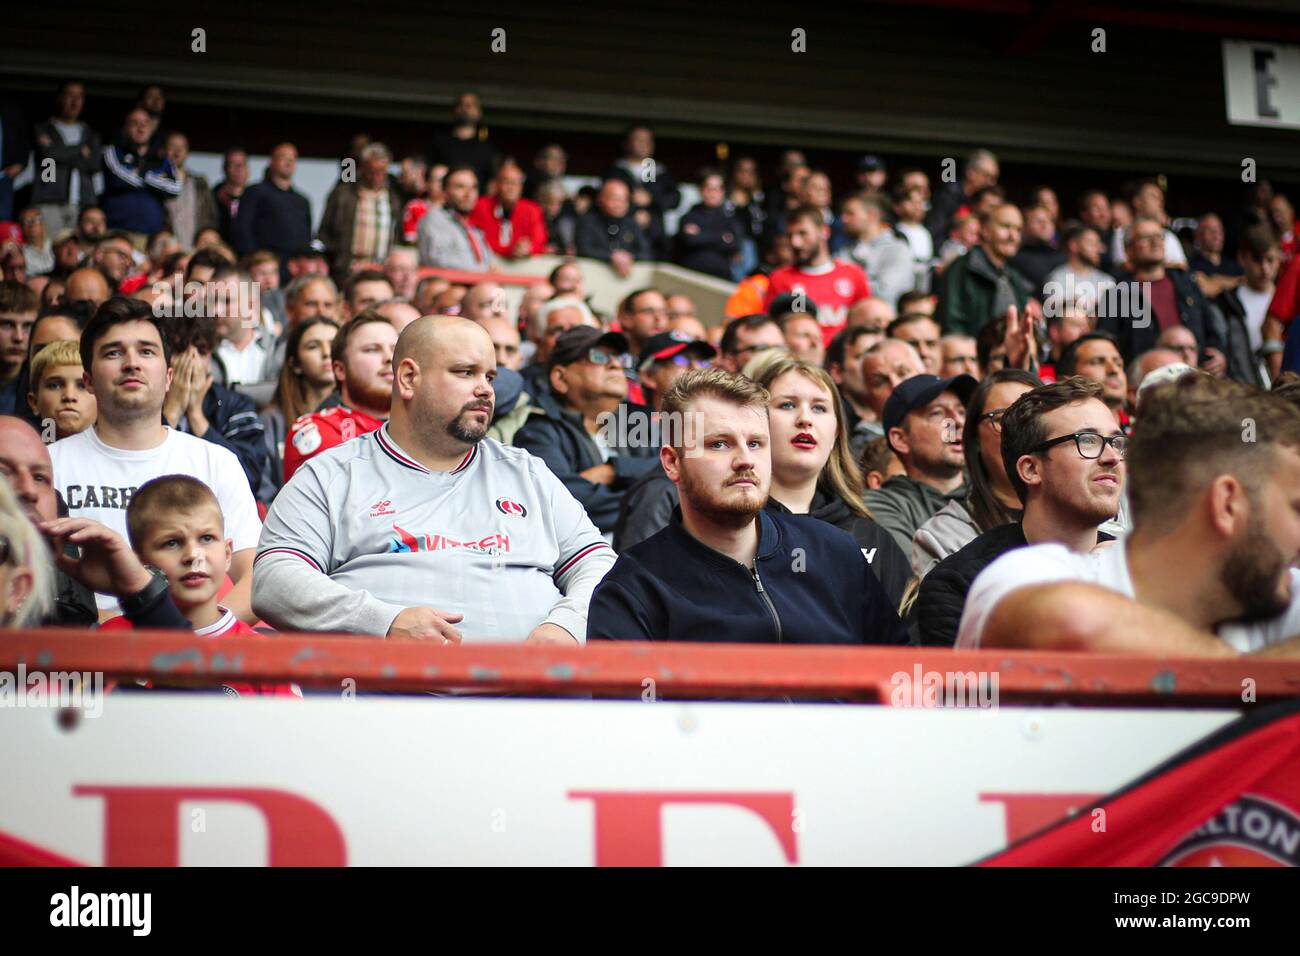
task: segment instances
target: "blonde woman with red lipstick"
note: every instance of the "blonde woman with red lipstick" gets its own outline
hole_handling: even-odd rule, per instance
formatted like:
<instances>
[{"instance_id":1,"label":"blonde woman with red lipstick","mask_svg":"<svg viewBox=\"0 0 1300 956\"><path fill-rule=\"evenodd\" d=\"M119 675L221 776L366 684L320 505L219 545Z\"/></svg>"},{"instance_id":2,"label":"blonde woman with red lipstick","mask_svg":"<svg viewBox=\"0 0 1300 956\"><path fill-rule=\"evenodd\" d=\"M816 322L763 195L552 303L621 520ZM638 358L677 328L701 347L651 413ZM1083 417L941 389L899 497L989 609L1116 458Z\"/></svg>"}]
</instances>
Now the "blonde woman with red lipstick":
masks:
<instances>
[{"instance_id":1,"label":"blonde woman with red lipstick","mask_svg":"<svg viewBox=\"0 0 1300 956\"><path fill-rule=\"evenodd\" d=\"M886 530L874 521L862 498L863 478L850 450L840 393L827 371L816 365L788 357L771 363L762 370L757 381L770 392L769 423L771 434L772 479L768 509L803 515L829 523L851 534L895 607L899 606L912 574L909 560Z\"/></svg>"}]
</instances>

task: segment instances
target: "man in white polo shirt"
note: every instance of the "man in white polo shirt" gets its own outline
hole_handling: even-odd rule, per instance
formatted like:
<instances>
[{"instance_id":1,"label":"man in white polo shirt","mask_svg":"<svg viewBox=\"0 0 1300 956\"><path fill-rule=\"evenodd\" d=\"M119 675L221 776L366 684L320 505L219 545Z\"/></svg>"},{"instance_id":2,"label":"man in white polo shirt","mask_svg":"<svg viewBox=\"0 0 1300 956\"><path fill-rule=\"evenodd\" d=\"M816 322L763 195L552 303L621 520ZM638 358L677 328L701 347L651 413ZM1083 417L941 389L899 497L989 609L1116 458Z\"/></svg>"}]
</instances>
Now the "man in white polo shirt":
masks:
<instances>
[{"instance_id":1,"label":"man in white polo shirt","mask_svg":"<svg viewBox=\"0 0 1300 956\"><path fill-rule=\"evenodd\" d=\"M439 643L518 642L570 645L584 643L590 594L614 562L614 555L577 501L537 457L485 437L492 420L496 363L492 339L478 324L462 318L428 316L408 325L397 341L390 418L381 428L307 459L281 491L267 515L254 570L253 605L263 619L281 629L349 632L381 636L429 639Z\"/></svg>"},{"instance_id":2,"label":"man in white polo shirt","mask_svg":"<svg viewBox=\"0 0 1300 956\"><path fill-rule=\"evenodd\" d=\"M1192 374L1142 394L1137 426L1126 451L1133 526L1129 537L1090 554L1074 554L1058 543L1021 548L995 561L975 579L963 612L956 648L998 647L1200 657L1225 657L1257 653L1280 656L1300 655L1300 573L1295 567L1300 555L1300 412L1282 399L1228 379ZM1050 435L1032 455L1075 454L1079 435Z\"/></svg>"},{"instance_id":3,"label":"man in white polo shirt","mask_svg":"<svg viewBox=\"0 0 1300 956\"><path fill-rule=\"evenodd\" d=\"M230 574L236 585L222 601L242 619L252 623L250 597L252 560L260 528L254 499L238 457L224 447L165 426L161 411L171 380L169 347L160 320L153 315L149 303L117 296L102 304L81 335L80 347L86 380L99 405L96 425L49 446L56 486L66 502L70 516L96 520L126 537L126 508L137 487L152 479L169 474L187 474L205 483L217 497L234 551ZM117 615L117 599L100 593L97 598L102 617Z\"/></svg>"}]
</instances>

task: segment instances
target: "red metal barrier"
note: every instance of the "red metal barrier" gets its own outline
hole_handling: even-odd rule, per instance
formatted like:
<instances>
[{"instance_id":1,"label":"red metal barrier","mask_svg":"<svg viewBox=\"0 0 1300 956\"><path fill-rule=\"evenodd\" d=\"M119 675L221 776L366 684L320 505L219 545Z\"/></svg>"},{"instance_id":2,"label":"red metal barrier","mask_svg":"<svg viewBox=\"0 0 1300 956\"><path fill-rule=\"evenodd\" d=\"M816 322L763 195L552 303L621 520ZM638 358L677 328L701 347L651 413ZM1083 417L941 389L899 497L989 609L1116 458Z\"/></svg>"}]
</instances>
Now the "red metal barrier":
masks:
<instances>
[{"instance_id":1,"label":"red metal barrier","mask_svg":"<svg viewBox=\"0 0 1300 956\"><path fill-rule=\"evenodd\" d=\"M1300 696L1300 662L1271 659L1199 660L1007 651L952 651L936 649L698 644L604 643L569 649L495 645L440 647L421 642L317 634L211 638L161 631L109 632L51 629L0 632L0 670L14 671L21 662L28 671L102 671L106 678L144 677L262 682L293 681L304 687L338 689L350 678L358 689L405 691L468 688L482 691L550 695L595 694L639 697L651 689L659 697L713 697L722 696L838 698L890 704L898 687L912 689L930 675L969 674L986 681L995 674L1000 703L1064 702L1117 706L1240 706L1248 700L1266 701Z\"/></svg>"}]
</instances>

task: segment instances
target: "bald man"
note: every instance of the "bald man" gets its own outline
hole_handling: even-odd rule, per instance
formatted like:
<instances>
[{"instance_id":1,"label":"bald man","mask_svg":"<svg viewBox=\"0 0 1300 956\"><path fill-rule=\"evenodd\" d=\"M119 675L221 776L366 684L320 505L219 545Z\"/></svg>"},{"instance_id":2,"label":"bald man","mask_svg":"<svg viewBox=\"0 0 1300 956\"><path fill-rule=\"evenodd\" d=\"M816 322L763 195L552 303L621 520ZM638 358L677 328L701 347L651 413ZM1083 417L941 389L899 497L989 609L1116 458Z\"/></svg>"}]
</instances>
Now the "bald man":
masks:
<instances>
[{"instance_id":1,"label":"bald man","mask_svg":"<svg viewBox=\"0 0 1300 956\"><path fill-rule=\"evenodd\" d=\"M494 317L509 318L509 311L504 291L500 285L494 282L482 282L470 287L460 303L460 316L476 321Z\"/></svg>"},{"instance_id":2,"label":"bald man","mask_svg":"<svg viewBox=\"0 0 1300 956\"><path fill-rule=\"evenodd\" d=\"M391 300L375 307L375 311L387 318L399 334L410 324L420 317L421 313L412 305L408 303Z\"/></svg>"},{"instance_id":3,"label":"bald man","mask_svg":"<svg viewBox=\"0 0 1300 956\"><path fill-rule=\"evenodd\" d=\"M492 339L480 325L461 318L426 316L407 326L396 345L390 419L382 428L307 460L276 498L265 521L254 569L253 606L265 621L280 629L356 633L455 644L466 642L507 642L572 646L585 642L587 609L593 589L613 564L614 556L579 504L538 458L487 437L493 414L497 366Z\"/></svg>"},{"instance_id":4,"label":"bald man","mask_svg":"<svg viewBox=\"0 0 1300 956\"><path fill-rule=\"evenodd\" d=\"M60 507L54 483L52 462L47 448L36 431L27 423L13 416L1 415L0 420L0 478L7 481L27 518L38 527L59 517ZM89 627L99 620L93 593L60 571L56 571L57 597L55 606L41 624L52 626Z\"/></svg>"},{"instance_id":5,"label":"bald man","mask_svg":"<svg viewBox=\"0 0 1300 956\"><path fill-rule=\"evenodd\" d=\"M64 302L90 301L96 308L110 297L111 290L106 279L98 269L90 268L74 270L67 279L64 297Z\"/></svg>"},{"instance_id":6,"label":"bald man","mask_svg":"<svg viewBox=\"0 0 1300 956\"><path fill-rule=\"evenodd\" d=\"M518 329L504 318L494 316L478 320L479 324L487 331L493 342L498 365L516 372L522 367L521 339Z\"/></svg>"},{"instance_id":7,"label":"bald man","mask_svg":"<svg viewBox=\"0 0 1300 956\"><path fill-rule=\"evenodd\" d=\"M1136 408L1138 390L1148 375L1159 368L1184 362L1183 356L1173 349L1157 347L1140 354L1127 367L1127 396L1128 406L1131 411Z\"/></svg>"},{"instance_id":8,"label":"bald man","mask_svg":"<svg viewBox=\"0 0 1300 956\"><path fill-rule=\"evenodd\" d=\"M883 332L896 317L894 307L884 300L876 297L871 297L857 302L849 309L847 321L848 327L859 326L878 329Z\"/></svg>"}]
</instances>

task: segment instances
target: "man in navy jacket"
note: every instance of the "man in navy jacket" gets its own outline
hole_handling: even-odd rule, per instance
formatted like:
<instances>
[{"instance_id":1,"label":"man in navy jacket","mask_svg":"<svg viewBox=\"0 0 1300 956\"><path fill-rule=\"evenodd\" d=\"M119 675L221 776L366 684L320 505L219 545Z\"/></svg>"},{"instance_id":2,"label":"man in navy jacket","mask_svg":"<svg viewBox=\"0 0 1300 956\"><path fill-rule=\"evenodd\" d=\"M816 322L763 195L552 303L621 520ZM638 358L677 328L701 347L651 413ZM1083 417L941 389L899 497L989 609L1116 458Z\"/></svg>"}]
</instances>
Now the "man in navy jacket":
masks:
<instances>
[{"instance_id":1,"label":"man in navy jacket","mask_svg":"<svg viewBox=\"0 0 1300 956\"><path fill-rule=\"evenodd\" d=\"M683 373L665 397L661 419L667 432L661 454L662 469L678 487L681 503L666 528L623 553L593 595L588 616L588 640L602 639L811 644L903 644L907 640L904 628L854 540L848 533L813 518L762 510L770 488L771 462L766 391L751 380L710 368Z\"/></svg>"}]
</instances>

